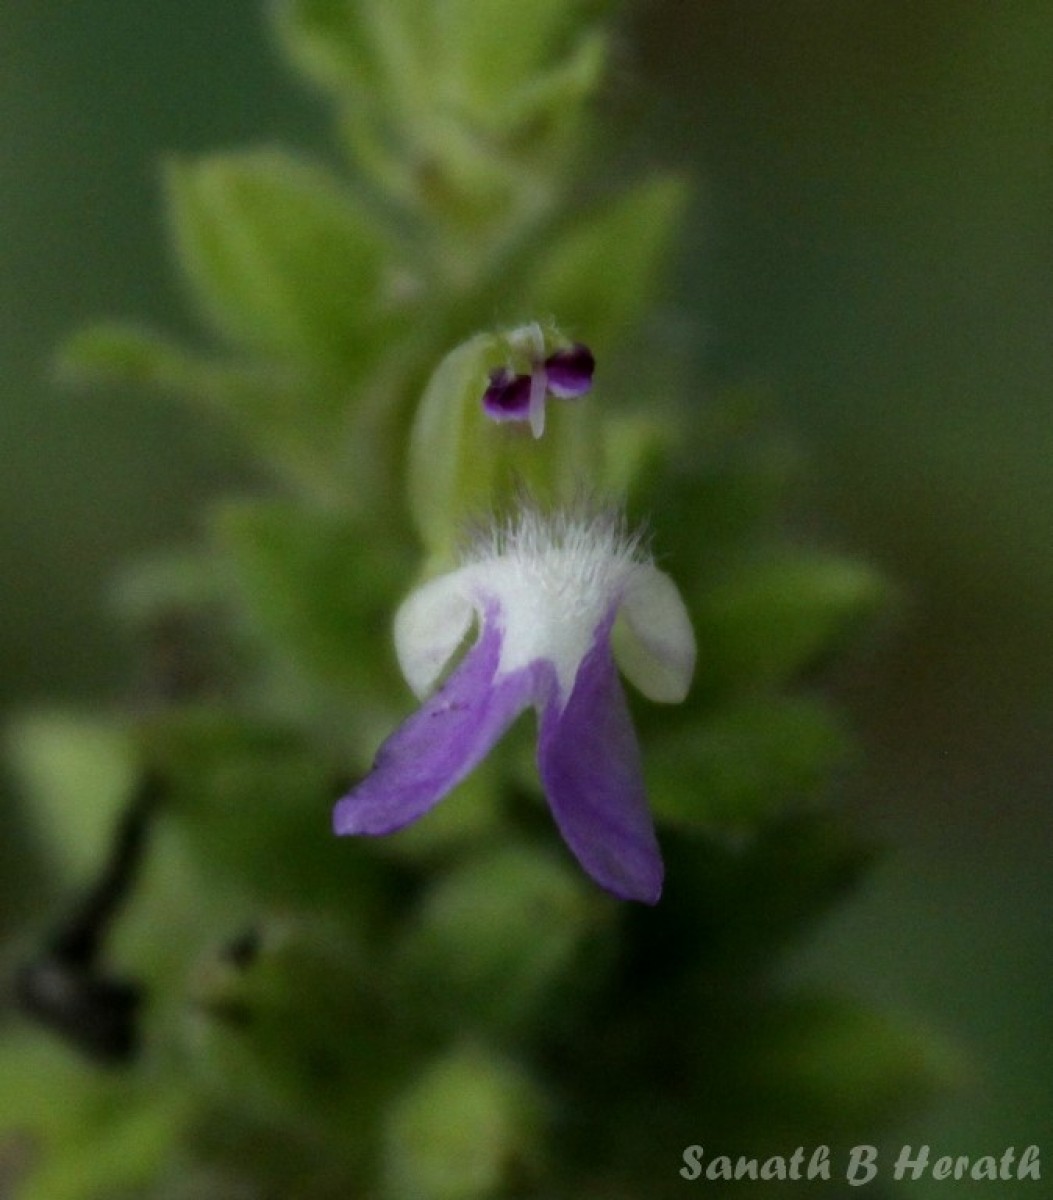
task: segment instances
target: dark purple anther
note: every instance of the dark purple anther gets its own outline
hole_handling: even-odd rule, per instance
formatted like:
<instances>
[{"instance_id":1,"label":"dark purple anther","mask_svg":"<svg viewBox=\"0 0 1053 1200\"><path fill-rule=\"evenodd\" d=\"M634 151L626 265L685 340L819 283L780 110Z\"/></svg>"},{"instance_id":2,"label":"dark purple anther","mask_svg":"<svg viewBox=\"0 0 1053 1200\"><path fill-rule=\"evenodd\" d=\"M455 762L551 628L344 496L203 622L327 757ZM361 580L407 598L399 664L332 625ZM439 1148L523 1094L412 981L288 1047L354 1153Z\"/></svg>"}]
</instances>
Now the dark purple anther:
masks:
<instances>
[{"instance_id":1,"label":"dark purple anther","mask_svg":"<svg viewBox=\"0 0 1053 1200\"><path fill-rule=\"evenodd\" d=\"M490 372L490 382L483 398L484 411L495 421L526 420L529 414L531 383L531 377L527 375L518 375L506 368L499 368Z\"/></svg>"},{"instance_id":2,"label":"dark purple anther","mask_svg":"<svg viewBox=\"0 0 1053 1200\"><path fill-rule=\"evenodd\" d=\"M584 344L576 343L556 351L542 360L544 342L540 327L533 325L524 328L530 335L530 374L517 373L507 366L491 370L489 374L489 384L483 396L484 411L495 421L518 421L529 422L534 438L541 437L545 426L545 403L547 398L572 399L585 395L591 388L595 365L594 355Z\"/></svg>"},{"instance_id":3,"label":"dark purple anther","mask_svg":"<svg viewBox=\"0 0 1053 1200\"><path fill-rule=\"evenodd\" d=\"M595 367L595 360L593 354L584 344L577 343L568 348L555 352L545 362L548 391L555 397L563 399L577 398L585 394L590 390Z\"/></svg>"}]
</instances>

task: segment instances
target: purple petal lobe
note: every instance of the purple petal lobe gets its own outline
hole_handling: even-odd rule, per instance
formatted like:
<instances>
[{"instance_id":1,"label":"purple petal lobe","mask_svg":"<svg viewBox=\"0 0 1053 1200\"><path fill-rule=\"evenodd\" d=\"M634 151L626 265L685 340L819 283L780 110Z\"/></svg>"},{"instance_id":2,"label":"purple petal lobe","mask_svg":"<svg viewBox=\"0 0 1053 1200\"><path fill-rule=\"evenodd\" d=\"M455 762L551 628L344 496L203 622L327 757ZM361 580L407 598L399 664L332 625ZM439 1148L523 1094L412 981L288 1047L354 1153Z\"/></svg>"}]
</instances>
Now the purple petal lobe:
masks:
<instances>
[{"instance_id":1,"label":"purple petal lobe","mask_svg":"<svg viewBox=\"0 0 1053 1200\"><path fill-rule=\"evenodd\" d=\"M538 753L539 772L554 816L565 840L583 867L600 885L620 897L655 904L662 893L663 866L645 796L639 750L625 698L612 658L609 623L598 630L594 644L580 665L570 697L561 711L554 700L542 711Z\"/></svg>"},{"instance_id":2,"label":"purple petal lobe","mask_svg":"<svg viewBox=\"0 0 1053 1200\"><path fill-rule=\"evenodd\" d=\"M530 412L531 386L531 375L516 375L505 367L490 372L490 383L483 396L483 408L494 421L527 420Z\"/></svg>"},{"instance_id":3,"label":"purple petal lobe","mask_svg":"<svg viewBox=\"0 0 1053 1200\"><path fill-rule=\"evenodd\" d=\"M549 392L558 398L568 399L582 396L590 390L595 367L595 359L591 352L585 345L578 343L566 349L555 352L545 361L545 366Z\"/></svg>"},{"instance_id":4,"label":"purple petal lobe","mask_svg":"<svg viewBox=\"0 0 1053 1200\"><path fill-rule=\"evenodd\" d=\"M495 609L484 619L482 635L441 689L382 744L370 774L334 807L333 825L336 835L362 834L383 835L401 828L423 816L483 759L514 718L533 701L535 684L531 670L517 671L494 683L503 637Z\"/></svg>"}]
</instances>

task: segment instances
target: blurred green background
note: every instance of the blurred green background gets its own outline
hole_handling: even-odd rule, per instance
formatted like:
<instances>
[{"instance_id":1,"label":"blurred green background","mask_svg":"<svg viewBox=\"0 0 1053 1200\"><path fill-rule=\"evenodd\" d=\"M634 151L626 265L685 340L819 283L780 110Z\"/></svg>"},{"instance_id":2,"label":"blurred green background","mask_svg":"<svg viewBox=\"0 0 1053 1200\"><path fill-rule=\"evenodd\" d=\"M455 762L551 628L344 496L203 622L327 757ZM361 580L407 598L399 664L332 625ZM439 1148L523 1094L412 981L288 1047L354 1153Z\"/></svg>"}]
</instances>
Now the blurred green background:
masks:
<instances>
[{"instance_id":1,"label":"blurred green background","mask_svg":"<svg viewBox=\"0 0 1053 1200\"><path fill-rule=\"evenodd\" d=\"M803 949L795 970L921 1016L964 1048L968 1071L963 1087L905 1131L904 1140L974 1156L1038 1142L1051 1157L1053 816L1050 804L1053 718L1053 116L1053 8L1025 0L992 5L966 0L648 0L629 10L608 95L612 160L687 167L697 189L665 316L691 354L693 404L725 385L757 387L775 396L780 419L805 451L795 519L803 538L831 543L881 565L903 589L896 621L833 676L866 751L837 792L888 850L866 888ZM0 5L0 540L5 584L0 601L0 697L5 708L115 698L128 678L132 651L106 606L108 583L127 556L192 536L205 499L248 478L221 430L150 395L67 393L48 381L49 356L61 337L89 319L121 315L194 335L163 245L156 183L159 155L281 140L325 146L323 111L287 75L270 43L259 0L109 0L103 5ZM7 788L0 872L7 925L34 913L41 867L24 848ZM1037 1194L1035 1185L998 1184L998 1195ZM911 1196L941 1189L916 1183Z\"/></svg>"}]
</instances>

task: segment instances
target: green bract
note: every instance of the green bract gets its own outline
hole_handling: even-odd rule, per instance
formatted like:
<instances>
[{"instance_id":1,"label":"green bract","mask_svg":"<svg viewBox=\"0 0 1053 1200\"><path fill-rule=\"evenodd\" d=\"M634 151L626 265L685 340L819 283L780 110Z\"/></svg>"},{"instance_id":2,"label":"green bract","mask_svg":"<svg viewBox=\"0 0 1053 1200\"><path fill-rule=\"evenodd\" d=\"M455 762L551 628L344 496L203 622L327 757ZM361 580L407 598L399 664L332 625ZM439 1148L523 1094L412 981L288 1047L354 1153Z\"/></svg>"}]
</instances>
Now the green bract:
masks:
<instances>
[{"instance_id":1,"label":"green bract","mask_svg":"<svg viewBox=\"0 0 1053 1200\"><path fill-rule=\"evenodd\" d=\"M447 562L470 523L485 523L494 512L500 512L517 493L525 492L545 503L571 502L589 480L598 481L602 467L604 419L593 403L586 398L550 406L546 436L535 441L523 423L497 425L483 417L482 404L490 370L512 363L513 369L530 368L517 360L518 350L507 334L481 333L449 353L440 363L425 389L410 432L407 462L409 508L422 541L437 566Z\"/></svg>"}]
</instances>

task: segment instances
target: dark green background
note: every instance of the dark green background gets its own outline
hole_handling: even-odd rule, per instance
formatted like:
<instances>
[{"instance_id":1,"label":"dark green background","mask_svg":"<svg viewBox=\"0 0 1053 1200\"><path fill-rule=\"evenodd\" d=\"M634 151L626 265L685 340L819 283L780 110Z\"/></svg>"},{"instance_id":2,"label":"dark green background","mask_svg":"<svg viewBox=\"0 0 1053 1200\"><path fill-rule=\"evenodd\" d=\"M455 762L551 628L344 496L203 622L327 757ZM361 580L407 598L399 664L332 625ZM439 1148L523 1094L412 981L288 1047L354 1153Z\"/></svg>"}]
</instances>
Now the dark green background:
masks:
<instances>
[{"instance_id":1,"label":"dark green background","mask_svg":"<svg viewBox=\"0 0 1053 1200\"><path fill-rule=\"evenodd\" d=\"M1038 3L880 0L651 0L629 13L608 100L619 118L610 153L619 160L686 167L696 181L696 200L674 269L672 319L693 348L693 404L725 384L768 388L807 456L797 507L802 532L881 564L900 584L905 598L897 626L835 675L867 752L838 790L891 849L865 889L805 948L800 974L829 977L892 1008L915 1012L965 1047L970 1081L911 1127L903 1140L976 1156L1038 1141L1053 1165L1049 1082L1053 1075L1051 896L1053 680L1053 155L1053 9ZM277 60L255 0L112 0L100 4L0 6L0 495L0 692L7 707L119 695L130 653L106 607L107 583L126 556L191 535L205 500L245 474L223 433L174 405L131 394L71 394L48 383L49 353L66 332L97 316L133 316L193 335L161 239L156 168L160 154L277 140L323 143L321 112ZM10 835L1 854L13 911L33 910L30 867L13 873ZM971 1195L981 1184L916 1185L908 1193Z\"/></svg>"}]
</instances>

